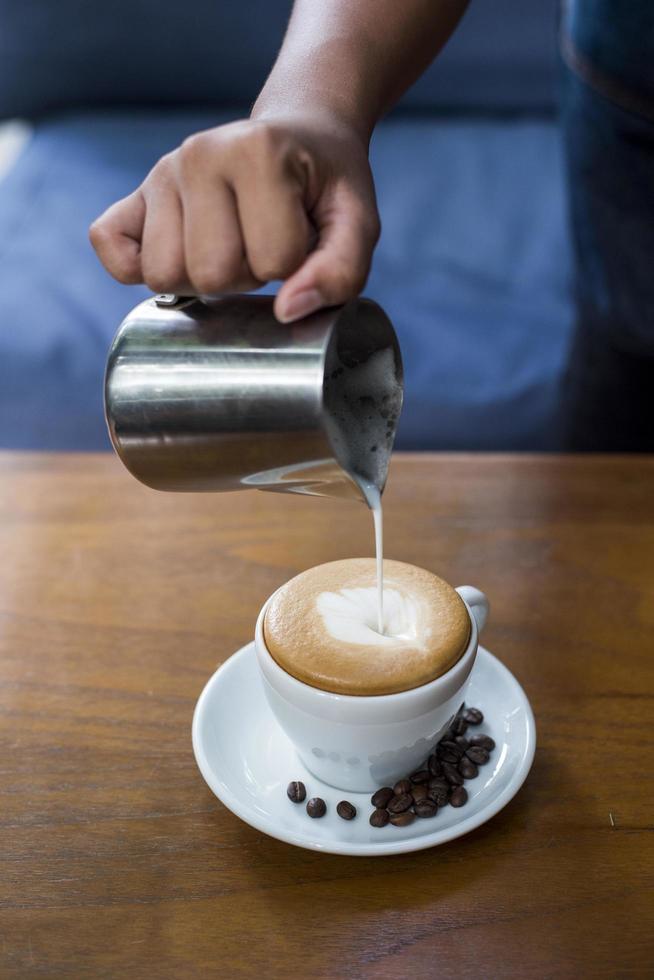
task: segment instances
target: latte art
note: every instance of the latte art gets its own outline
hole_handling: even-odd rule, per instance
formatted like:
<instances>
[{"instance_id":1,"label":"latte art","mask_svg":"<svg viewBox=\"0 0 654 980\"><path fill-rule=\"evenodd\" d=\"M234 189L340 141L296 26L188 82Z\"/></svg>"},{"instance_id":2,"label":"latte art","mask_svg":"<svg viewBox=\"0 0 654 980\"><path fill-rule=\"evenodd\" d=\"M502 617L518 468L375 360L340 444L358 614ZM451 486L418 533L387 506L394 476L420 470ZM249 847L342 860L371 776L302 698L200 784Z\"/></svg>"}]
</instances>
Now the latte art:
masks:
<instances>
[{"instance_id":1,"label":"latte art","mask_svg":"<svg viewBox=\"0 0 654 980\"><path fill-rule=\"evenodd\" d=\"M405 644L422 647L430 634L430 630L426 628L424 637L420 637L418 628L420 620L417 598L402 593L392 588L383 588L383 634L378 630L378 591L376 587L363 588L345 588L336 592L321 592L317 598L317 606L327 633L340 642L363 645L394 646Z\"/></svg>"},{"instance_id":2,"label":"latte art","mask_svg":"<svg viewBox=\"0 0 654 980\"><path fill-rule=\"evenodd\" d=\"M270 654L282 668L304 683L334 693L365 695L389 694L417 687L445 673L462 656L470 637L470 621L464 602L450 585L427 570L392 560L384 560L383 633L379 632L376 564L374 559L350 559L329 563L307 570L289 581L271 597L263 620L263 634Z\"/></svg>"}]
</instances>

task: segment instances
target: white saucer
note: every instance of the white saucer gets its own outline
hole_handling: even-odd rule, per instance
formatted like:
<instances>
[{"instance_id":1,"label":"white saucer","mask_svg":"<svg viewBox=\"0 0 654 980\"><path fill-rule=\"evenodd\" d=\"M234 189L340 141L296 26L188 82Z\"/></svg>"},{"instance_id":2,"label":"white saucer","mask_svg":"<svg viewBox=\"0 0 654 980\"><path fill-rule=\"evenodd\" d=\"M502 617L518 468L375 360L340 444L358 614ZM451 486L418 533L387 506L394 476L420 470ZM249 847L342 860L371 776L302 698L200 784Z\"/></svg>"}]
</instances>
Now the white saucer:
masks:
<instances>
[{"instance_id":1,"label":"white saucer","mask_svg":"<svg viewBox=\"0 0 654 980\"><path fill-rule=\"evenodd\" d=\"M477 730L490 734L497 744L488 764L480 768L479 777L465 783L470 798L462 808L444 807L434 818L418 819L405 829L389 825L378 829L370 826L370 794L347 793L323 783L307 771L269 710L255 657L253 642L232 655L208 681L195 707L192 730L193 748L198 766L209 787L230 810L247 823L270 836L301 847L331 853L364 856L394 854L423 849L449 841L475 829L499 812L516 794L530 770L535 750L536 734L533 713L525 693L510 671L492 654L480 646L465 702L481 709L486 717ZM318 819L309 818L304 805L290 803L285 792L290 780L300 780L306 784L307 798L320 795L327 804L327 815ZM336 814L336 804L346 798L357 807L357 817L347 822Z\"/></svg>"}]
</instances>

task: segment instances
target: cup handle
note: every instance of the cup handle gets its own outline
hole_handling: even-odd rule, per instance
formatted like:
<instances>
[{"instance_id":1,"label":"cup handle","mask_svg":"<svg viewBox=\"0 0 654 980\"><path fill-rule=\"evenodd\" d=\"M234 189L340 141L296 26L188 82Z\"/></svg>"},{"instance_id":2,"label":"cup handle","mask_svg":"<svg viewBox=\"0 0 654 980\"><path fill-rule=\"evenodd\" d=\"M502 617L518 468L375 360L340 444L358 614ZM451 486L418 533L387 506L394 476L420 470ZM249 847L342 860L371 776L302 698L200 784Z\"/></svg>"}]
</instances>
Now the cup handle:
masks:
<instances>
[{"instance_id":1,"label":"cup handle","mask_svg":"<svg viewBox=\"0 0 654 980\"><path fill-rule=\"evenodd\" d=\"M476 588L469 586L462 586L455 589L468 605L476 622L479 634L483 630L489 614L489 602L485 594Z\"/></svg>"}]
</instances>

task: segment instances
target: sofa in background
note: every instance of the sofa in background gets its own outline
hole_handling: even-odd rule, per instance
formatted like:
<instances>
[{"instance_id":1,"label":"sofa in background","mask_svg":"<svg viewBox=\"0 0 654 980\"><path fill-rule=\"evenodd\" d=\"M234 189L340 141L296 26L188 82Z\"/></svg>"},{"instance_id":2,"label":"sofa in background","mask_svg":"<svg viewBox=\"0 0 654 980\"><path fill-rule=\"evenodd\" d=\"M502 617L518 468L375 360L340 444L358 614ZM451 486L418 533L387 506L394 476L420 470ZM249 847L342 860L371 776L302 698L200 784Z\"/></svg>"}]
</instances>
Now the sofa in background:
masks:
<instances>
[{"instance_id":1,"label":"sofa in background","mask_svg":"<svg viewBox=\"0 0 654 980\"><path fill-rule=\"evenodd\" d=\"M397 327L405 361L406 399L397 444L400 449L556 449L562 446L559 389L566 363L572 322L571 265L556 97L556 0L474 0L458 32L435 64L377 130L371 151L383 227L366 293L382 304ZM121 0L99 5L76 0L0 0L0 117L31 119L32 133L10 170L0 175L0 289L3 323L0 332L0 448L96 449L108 447L102 411L102 380L107 347L124 314L147 294L146 289L115 284L101 268L88 244L87 226L107 205L134 189L157 159L194 131L246 114L280 43L291 2L283 0L190 0L186 3Z\"/></svg>"}]
</instances>

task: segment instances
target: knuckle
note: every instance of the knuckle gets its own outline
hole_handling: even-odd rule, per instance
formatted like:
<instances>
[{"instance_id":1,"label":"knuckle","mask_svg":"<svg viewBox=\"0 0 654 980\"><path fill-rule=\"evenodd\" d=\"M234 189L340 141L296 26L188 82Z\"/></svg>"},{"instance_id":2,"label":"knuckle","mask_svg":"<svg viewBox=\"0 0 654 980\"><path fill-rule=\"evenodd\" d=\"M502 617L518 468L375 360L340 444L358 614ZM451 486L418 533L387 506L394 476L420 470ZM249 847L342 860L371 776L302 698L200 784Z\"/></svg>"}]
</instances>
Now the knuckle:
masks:
<instances>
[{"instance_id":1,"label":"knuckle","mask_svg":"<svg viewBox=\"0 0 654 980\"><path fill-rule=\"evenodd\" d=\"M143 277L146 284L153 292L158 293L174 292L182 279L179 268L174 265L167 266L161 265L155 268L149 268L145 267L143 271Z\"/></svg>"},{"instance_id":2,"label":"knuckle","mask_svg":"<svg viewBox=\"0 0 654 980\"><path fill-rule=\"evenodd\" d=\"M216 274L201 272L195 272L190 275L190 280L194 290L199 294L204 295L211 295L218 292L226 286Z\"/></svg>"},{"instance_id":3,"label":"knuckle","mask_svg":"<svg viewBox=\"0 0 654 980\"><path fill-rule=\"evenodd\" d=\"M288 139L278 128L268 123L258 123L244 135L242 145L248 158L258 165L267 165L284 159L287 155Z\"/></svg>"},{"instance_id":4,"label":"knuckle","mask_svg":"<svg viewBox=\"0 0 654 980\"><path fill-rule=\"evenodd\" d=\"M208 139L205 133L196 133L186 138L182 143L178 151L180 164L182 172L186 172L190 169L194 169L203 164L206 159Z\"/></svg>"},{"instance_id":5,"label":"knuckle","mask_svg":"<svg viewBox=\"0 0 654 980\"><path fill-rule=\"evenodd\" d=\"M277 128L268 123L260 123L253 128L250 138L259 149L265 152L272 152L276 150L279 144L279 132Z\"/></svg>"},{"instance_id":6,"label":"knuckle","mask_svg":"<svg viewBox=\"0 0 654 980\"><path fill-rule=\"evenodd\" d=\"M103 219L99 217L90 225L88 233L90 242L95 250L99 251L106 247L111 237Z\"/></svg>"},{"instance_id":7,"label":"knuckle","mask_svg":"<svg viewBox=\"0 0 654 980\"><path fill-rule=\"evenodd\" d=\"M281 267L275 266L270 264L258 265L251 263L252 273L259 282L263 283L267 283L287 278L291 273L285 270Z\"/></svg>"},{"instance_id":8,"label":"knuckle","mask_svg":"<svg viewBox=\"0 0 654 980\"><path fill-rule=\"evenodd\" d=\"M259 257L250 257L250 267L254 275L259 281L266 282L286 278L296 271L301 261L301 256L295 247L277 255L269 254Z\"/></svg>"},{"instance_id":9,"label":"knuckle","mask_svg":"<svg viewBox=\"0 0 654 980\"><path fill-rule=\"evenodd\" d=\"M165 293L173 291L170 283L159 273L148 272L144 274L144 282L153 293Z\"/></svg>"},{"instance_id":10,"label":"knuckle","mask_svg":"<svg viewBox=\"0 0 654 980\"><path fill-rule=\"evenodd\" d=\"M99 219L89 227L89 238L98 257L109 273L119 282L126 285L132 285L141 281L139 264L132 257L125 255L114 235L103 220Z\"/></svg>"},{"instance_id":11,"label":"knuckle","mask_svg":"<svg viewBox=\"0 0 654 980\"><path fill-rule=\"evenodd\" d=\"M221 262L203 263L195 263L189 271L189 276L194 289L200 294L212 294L228 288L237 278L239 263L232 259L228 259Z\"/></svg>"},{"instance_id":12,"label":"knuckle","mask_svg":"<svg viewBox=\"0 0 654 980\"><path fill-rule=\"evenodd\" d=\"M112 268L111 272L114 278L123 285L134 285L142 281L138 272L131 263L118 261ZM157 289L153 292L163 292L166 290Z\"/></svg>"},{"instance_id":13,"label":"knuckle","mask_svg":"<svg viewBox=\"0 0 654 980\"><path fill-rule=\"evenodd\" d=\"M141 188L147 193L148 186L159 186L168 182L173 178L175 163L174 153L169 153L159 159L148 175Z\"/></svg>"},{"instance_id":14,"label":"knuckle","mask_svg":"<svg viewBox=\"0 0 654 980\"><path fill-rule=\"evenodd\" d=\"M279 279L284 278L284 275L275 264L266 261L260 262L251 258L250 263L250 267L254 276L260 281L265 283Z\"/></svg>"}]
</instances>

